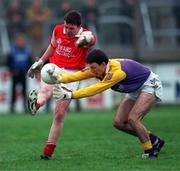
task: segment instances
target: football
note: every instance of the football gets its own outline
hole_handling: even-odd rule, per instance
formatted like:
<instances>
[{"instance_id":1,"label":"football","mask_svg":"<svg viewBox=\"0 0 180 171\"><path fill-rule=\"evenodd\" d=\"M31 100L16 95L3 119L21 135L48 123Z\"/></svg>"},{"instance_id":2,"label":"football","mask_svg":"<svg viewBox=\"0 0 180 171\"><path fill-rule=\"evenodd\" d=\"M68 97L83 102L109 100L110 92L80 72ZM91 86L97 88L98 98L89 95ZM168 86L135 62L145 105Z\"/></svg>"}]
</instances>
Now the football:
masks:
<instances>
[{"instance_id":1,"label":"football","mask_svg":"<svg viewBox=\"0 0 180 171\"><path fill-rule=\"evenodd\" d=\"M41 72L41 77L44 82L48 84L52 84L52 82L51 77L50 77L48 72L47 71L51 70L56 73L58 73L63 72L61 71L63 70L56 65L51 63L47 63L49 64L46 64L42 67Z\"/></svg>"}]
</instances>

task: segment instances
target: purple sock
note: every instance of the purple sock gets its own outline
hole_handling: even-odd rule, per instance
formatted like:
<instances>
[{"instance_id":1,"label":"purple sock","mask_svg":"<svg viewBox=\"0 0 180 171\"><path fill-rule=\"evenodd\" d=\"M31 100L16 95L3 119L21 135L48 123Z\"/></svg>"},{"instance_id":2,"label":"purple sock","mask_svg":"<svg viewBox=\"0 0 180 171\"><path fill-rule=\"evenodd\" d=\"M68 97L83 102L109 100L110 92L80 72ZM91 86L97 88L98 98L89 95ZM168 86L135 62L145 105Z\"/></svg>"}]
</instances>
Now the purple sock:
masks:
<instances>
[{"instance_id":1,"label":"purple sock","mask_svg":"<svg viewBox=\"0 0 180 171\"><path fill-rule=\"evenodd\" d=\"M151 133L149 134L152 145L153 144L154 144L158 137L155 135Z\"/></svg>"}]
</instances>

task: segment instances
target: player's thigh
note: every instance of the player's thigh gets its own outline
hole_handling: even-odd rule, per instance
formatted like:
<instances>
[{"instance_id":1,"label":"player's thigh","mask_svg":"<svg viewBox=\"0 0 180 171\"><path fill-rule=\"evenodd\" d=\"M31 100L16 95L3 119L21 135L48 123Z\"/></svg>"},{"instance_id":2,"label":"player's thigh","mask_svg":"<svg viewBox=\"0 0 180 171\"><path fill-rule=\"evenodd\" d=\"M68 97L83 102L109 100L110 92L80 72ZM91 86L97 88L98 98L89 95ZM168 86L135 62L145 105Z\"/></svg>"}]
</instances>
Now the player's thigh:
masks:
<instances>
[{"instance_id":1,"label":"player's thigh","mask_svg":"<svg viewBox=\"0 0 180 171\"><path fill-rule=\"evenodd\" d=\"M114 120L115 122L122 123L127 122L129 114L129 113L133 107L135 103L135 101L125 96L125 97L122 101L118 107Z\"/></svg>"},{"instance_id":2,"label":"player's thigh","mask_svg":"<svg viewBox=\"0 0 180 171\"><path fill-rule=\"evenodd\" d=\"M63 118L68 109L69 105L71 101L72 100L59 100L57 101L56 101L55 105L55 109L53 114L54 118L57 118L62 119L62 116Z\"/></svg>"},{"instance_id":3,"label":"player's thigh","mask_svg":"<svg viewBox=\"0 0 180 171\"><path fill-rule=\"evenodd\" d=\"M40 84L40 88L38 92L39 94L39 96L47 96L47 100L50 96L51 97L53 87L55 86L51 84L46 84L45 82L41 80Z\"/></svg>"},{"instance_id":4,"label":"player's thigh","mask_svg":"<svg viewBox=\"0 0 180 171\"><path fill-rule=\"evenodd\" d=\"M145 92L142 91L139 95L139 96L136 101L129 114L129 117L133 118L137 120L138 120L142 119L145 115L152 107L156 102L156 100L157 100L155 95L153 94L152 94Z\"/></svg>"}]
</instances>

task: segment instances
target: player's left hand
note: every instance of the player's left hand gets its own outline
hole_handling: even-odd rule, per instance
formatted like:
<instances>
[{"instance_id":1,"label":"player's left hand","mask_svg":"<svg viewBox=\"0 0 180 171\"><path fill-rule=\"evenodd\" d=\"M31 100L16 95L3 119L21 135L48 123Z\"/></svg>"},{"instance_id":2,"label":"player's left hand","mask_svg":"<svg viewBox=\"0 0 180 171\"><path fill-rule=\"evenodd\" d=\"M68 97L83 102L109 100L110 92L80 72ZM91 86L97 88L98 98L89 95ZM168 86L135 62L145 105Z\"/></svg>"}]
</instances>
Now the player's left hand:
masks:
<instances>
[{"instance_id":1,"label":"player's left hand","mask_svg":"<svg viewBox=\"0 0 180 171\"><path fill-rule=\"evenodd\" d=\"M77 38L78 36L78 38L76 42L77 47L80 47L83 48L81 47L85 48L90 45L91 45L93 41L93 37L92 32L88 31L86 31L82 32L80 35L76 35Z\"/></svg>"},{"instance_id":2,"label":"player's left hand","mask_svg":"<svg viewBox=\"0 0 180 171\"><path fill-rule=\"evenodd\" d=\"M29 69L27 73L27 75L31 78L35 78L33 77L38 78L38 74L39 74L41 69L43 65L43 62L40 58L38 61L34 62L30 68Z\"/></svg>"},{"instance_id":3,"label":"player's left hand","mask_svg":"<svg viewBox=\"0 0 180 171\"><path fill-rule=\"evenodd\" d=\"M61 87L61 84L57 84L59 85L54 86L53 91L53 98L57 100L60 100L71 99L72 95L72 92L64 87Z\"/></svg>"}]
</instances>

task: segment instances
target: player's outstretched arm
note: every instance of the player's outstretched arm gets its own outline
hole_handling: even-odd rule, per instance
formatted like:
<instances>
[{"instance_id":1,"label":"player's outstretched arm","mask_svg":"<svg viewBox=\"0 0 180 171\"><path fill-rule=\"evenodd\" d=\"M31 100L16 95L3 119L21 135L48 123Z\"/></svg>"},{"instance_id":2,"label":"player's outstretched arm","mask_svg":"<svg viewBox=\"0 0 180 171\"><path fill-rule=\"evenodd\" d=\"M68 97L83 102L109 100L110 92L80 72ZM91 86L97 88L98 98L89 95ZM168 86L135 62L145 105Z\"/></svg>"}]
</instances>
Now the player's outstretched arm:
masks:
<instances>
[{"instance_id":1,"label":"player's outstretched arm","mask_svg":"<svg viewBox=\"0 0 180 171\"><path fill-rule=\"evenodd\" d=\"M53 54L53 50L54 50L51 46L50 44L47 49L39 60L33 63L31 67L29 69L27 73L30 78L32 78L36 77L37 78L45 61L47 61L52 54Z\"/></svg>"}]
</instances>

